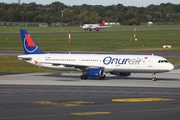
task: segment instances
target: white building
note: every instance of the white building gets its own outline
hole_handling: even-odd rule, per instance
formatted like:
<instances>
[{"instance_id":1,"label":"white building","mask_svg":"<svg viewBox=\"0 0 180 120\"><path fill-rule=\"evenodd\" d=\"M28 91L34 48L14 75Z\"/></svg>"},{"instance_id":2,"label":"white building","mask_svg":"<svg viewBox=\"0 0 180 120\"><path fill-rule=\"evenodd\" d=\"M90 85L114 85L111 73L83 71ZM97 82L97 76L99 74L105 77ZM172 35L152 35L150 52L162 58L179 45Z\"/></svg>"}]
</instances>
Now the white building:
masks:
<instances>
[{"instance_id":1,"label":"white building","mask_svg":"<svg viewBox=\"0 0 180 120\"><path fill-rule=\"evenodd\" d=\"M120 25L120 23L112 22L105 22L105 25L108 26L115 26Z\"/></svg>"},{"instance_id":2,"label":"white building","mask_svg":"<svg viewBox=\"0 0 180 120\"><path fill-rule=\"evenodd\" d=\"M149 26L153 25L153 22L150 22L149 20L148 25Z\"/></svg>"}]
</instances>

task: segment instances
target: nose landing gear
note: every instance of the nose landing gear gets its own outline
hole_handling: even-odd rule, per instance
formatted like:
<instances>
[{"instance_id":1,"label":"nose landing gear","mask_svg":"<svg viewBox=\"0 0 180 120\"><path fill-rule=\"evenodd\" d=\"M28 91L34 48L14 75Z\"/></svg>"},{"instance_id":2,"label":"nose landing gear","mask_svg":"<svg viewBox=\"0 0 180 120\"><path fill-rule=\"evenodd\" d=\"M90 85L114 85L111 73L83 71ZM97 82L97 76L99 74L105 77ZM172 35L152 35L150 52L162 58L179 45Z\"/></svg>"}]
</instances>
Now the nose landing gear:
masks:
<instances>
[{"instance_id":1,"label":"nose landing gear","mask_svg":"<svg viewBox=\"0 0 180 120\"><path fill-rule=\"evenodd\" d=\"M153 73L152 76L152 81L156 81L157 80L155 74L157 73Z\"/></svg>"}]
</instances>

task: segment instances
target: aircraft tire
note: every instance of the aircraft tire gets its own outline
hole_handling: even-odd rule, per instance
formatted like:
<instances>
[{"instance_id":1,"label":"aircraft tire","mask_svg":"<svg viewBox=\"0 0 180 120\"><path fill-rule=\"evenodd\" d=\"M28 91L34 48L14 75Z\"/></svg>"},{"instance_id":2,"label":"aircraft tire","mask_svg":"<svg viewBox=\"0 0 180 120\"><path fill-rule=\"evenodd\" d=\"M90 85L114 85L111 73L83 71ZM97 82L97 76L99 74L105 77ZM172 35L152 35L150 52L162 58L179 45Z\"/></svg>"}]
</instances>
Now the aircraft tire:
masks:
<instances>
[{"instance_id":1,"label":"aircraft tire","mask_svg":"<svg viewBox=\"0 0 180 120\"><path fill-rule=\"evenodd\" d=\"M156 81L157 80L154 76L152 79L152 81Z\"/></svg>"},{"instance_id":2,"label":"aircraft tire","mask_svg":"<svg viewBox=\"0 0 180 120\"><path fill-rule=\"evenodd\" d=\"M105 79L106 76L104 75L103 77L99 77L99 79Z\"/></svg>"}]
</instances>

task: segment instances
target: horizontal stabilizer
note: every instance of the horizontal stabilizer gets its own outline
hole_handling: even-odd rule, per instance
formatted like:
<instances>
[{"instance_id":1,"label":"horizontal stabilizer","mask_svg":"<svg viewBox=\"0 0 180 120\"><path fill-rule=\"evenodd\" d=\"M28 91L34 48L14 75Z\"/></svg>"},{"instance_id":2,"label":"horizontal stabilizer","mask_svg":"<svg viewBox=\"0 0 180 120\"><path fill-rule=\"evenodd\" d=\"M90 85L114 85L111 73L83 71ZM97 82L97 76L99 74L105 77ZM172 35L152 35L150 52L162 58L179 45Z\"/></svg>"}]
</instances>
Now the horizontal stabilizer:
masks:
<instances>
[{"instance_id":1,"label":"horizontal stabilizer","mask_svg":"<svg viewBox=\"0 0 180 120\"><path fill-rule=\"evenodd\" d=\"M28 61L32 60L32 58L28 56L23 55L19 55L18 58L19 60L23 60Z\"/></svg>"}]
</instances>

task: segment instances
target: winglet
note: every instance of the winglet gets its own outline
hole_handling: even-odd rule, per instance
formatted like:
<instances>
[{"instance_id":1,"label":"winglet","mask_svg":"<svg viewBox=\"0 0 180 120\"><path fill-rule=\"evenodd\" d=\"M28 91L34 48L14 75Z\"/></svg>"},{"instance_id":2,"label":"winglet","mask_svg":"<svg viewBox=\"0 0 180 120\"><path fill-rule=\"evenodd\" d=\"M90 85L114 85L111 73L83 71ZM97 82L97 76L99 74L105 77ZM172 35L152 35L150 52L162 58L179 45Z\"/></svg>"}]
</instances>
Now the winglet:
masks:
<instances>
[{"instance_id":1,"label":"winglet","mask_svg":"<svg viewBox=\"0 0 180 120\"><path fill-rule=\"evenodd\" d=\"M22 40L22 44L24 51L25 54L43 54L43 53L39 48L31 37L27 30L23 29L20 29L21 38Z\"/></svg>"}]
</instances>

